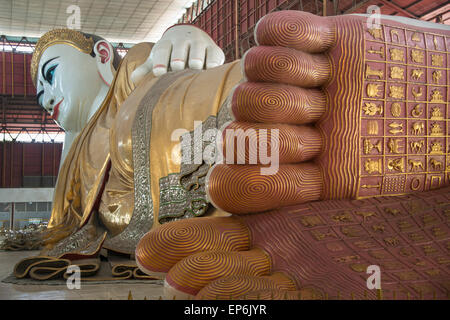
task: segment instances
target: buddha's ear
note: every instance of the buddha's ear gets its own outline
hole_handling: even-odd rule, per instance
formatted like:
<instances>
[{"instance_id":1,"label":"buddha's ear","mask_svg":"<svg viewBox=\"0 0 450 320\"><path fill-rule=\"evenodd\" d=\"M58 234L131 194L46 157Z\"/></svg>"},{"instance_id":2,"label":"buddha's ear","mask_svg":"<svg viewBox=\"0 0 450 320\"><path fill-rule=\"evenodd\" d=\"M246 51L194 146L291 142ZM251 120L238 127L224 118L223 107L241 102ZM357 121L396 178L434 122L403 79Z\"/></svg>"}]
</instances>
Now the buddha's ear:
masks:
<instances>
[{"instance_id":1,"label":"buddha's ear","mask_svg":"<svg viewBox=\"0 0 450 320\"><path fill-rule=\"evenodd\" d=\"M100 40L95 43L94 48L95 57L97 64L99 75L106 84L110 86L114 78L114 69L113 65L114 53L112 45L108 41Z\"/></svg>"}]
</instances>

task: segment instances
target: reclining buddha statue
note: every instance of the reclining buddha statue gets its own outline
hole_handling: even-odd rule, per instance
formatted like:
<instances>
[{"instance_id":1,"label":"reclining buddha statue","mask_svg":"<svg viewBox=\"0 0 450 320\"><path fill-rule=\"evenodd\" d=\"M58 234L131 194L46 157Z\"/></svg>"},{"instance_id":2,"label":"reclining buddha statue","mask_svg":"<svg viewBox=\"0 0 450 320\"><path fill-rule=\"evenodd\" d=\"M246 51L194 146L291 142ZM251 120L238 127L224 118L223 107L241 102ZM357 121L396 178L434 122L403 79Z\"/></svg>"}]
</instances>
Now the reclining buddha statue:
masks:
<instances>
[{"instance_id":1,"label":"reclining buddha statue","mask_svg":"<svg viewBox=\"0 0 450 320\"><path fill-rule=\"evenodd\" d=\"M223 55L210 38L194 27L178 26L168 30L156 45L138 44L120 61L108 41L68 29L51 31L39 40L33 58L32 72L37 88L39 102L68 133L55 192L51 219L46 235L43 256L75 260L96 255L102 249L133 255L142 273L164 280L165 295L178 298L369 299L446 298L450 288L450 227L450 106L449 101L450 27L399 17L382 16L379 24L370 23L367 15L320 17L300 11L279 11L261 18L255 29L256 46L247 51L241 60L222 65ZM375 269L381 274L379 286L370 287L368 271ZM197 39L186 46L185 35Z\"/></svg>"}]
</instances>

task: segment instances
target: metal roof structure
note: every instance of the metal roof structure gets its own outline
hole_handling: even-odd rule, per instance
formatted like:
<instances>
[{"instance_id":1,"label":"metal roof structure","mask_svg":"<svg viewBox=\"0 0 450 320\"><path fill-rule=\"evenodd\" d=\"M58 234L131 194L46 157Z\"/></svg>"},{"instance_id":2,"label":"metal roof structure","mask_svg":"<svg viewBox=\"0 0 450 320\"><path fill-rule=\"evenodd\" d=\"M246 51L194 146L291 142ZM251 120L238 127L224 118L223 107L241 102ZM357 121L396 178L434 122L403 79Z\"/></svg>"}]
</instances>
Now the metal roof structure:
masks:
<instances>
[{"instance_id":1,"label":"metal roof structure","mask_svg":"<svg viewBox=\"0 0 450 320\"><path fill-rule=\"evenodd\" d=\"M78 0L1 0L0 5L0 34L11 36L39 37L49 30L60 27L65 27L73 22L72 17L79 14L80 30L87 33L98 34L113 42L124 42L135 43L145 41L157 41L166 29L177 22L187 7L191 5L193 0Z\"/></svg>"}]
</instances>

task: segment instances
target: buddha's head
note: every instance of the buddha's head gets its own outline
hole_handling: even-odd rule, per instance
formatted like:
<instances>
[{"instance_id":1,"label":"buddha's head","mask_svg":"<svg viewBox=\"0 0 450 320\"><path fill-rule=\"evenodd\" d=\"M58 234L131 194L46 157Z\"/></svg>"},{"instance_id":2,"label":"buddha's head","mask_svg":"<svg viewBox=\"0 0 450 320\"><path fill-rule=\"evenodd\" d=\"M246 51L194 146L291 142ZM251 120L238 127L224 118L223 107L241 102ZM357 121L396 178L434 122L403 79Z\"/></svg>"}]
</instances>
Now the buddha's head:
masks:
<instances>
[{"instance_id":1,"label":"buddha's head","mask_svg":"<svg viewBox=\"0 0 450 320\"><path fill-rule=\"evenodd\" d=\"M114 77L115 71L120 61L120 57L117 52L108 41L98 36L92 35L69 29L55 29L44 34L37 43L31 62L31 75L37 90L37 99L39 104L51 114L53 119L66 131L79 131L86 125L93 106L103 101L98 101L100 93L109 87Z\"/></svg>"}]
</instances>

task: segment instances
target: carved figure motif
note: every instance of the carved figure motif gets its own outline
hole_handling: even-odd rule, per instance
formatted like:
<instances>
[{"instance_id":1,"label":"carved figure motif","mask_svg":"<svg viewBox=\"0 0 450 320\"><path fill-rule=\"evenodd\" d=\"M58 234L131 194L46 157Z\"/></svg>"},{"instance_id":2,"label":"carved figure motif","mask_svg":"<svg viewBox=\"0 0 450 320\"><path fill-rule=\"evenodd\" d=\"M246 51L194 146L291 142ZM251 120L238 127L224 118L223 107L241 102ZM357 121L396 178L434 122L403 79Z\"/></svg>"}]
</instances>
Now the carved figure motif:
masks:
<instances>
[{"instance_id":1,"label":"carved figure motif","mask_svg":"<svg viewBox=\"0 0 450 320\"><path fill-rule=\"evenodd\" d=\"M437 84L442 77L442 71L440 70L436 70L435 72L434 70L432 74L433 82Z\"/></svg>"},{"instance_id":2,"label":"carved figure motif","mask_svg":"<svg viewBox=\"0 0 450 320\"><path fill-rule=\"evenodd\" d=\"M389 170L392 170L402 172L404 171L404 159L402 158L395 158L397 159L392 159L388 160L388 164L387 166Z\"/></svg>"},{"instance_id":3,"label":"carved figure motif","mask_svg":"<svg viewBox=\"0 0 450 320\"><path fill-rule=\"evenodd\" d=\"M443 162L438 160L434 158L433 157L430 161L430 163L433 168L433 169L438 170L442 169L443 163Z\"/></svg>"},{"instance_id":4,"label":"carved figure motif","mask_svg":"<svg viewBox=\"0 0 450 320\"><path fill-rule=\"evenodd\" d=\"M424 170L424 167L422 161L418 160L409 159L408 163L409 163L410 166L411 164L411 171L414 171L420 169Z\"/></svg>"},{"instance_id":5,"label":"carved figure motif","mask_svg":"<svg viewBox=\"0 0 450 320\"><path fill-rule=\"evenodd\" d=\"M368 115L372 116L377 114L381 115L383 113L383 109L381 105L378 105L378 107L375 103L371 102L367 103L366 101L364 108L363 106L363 109L366 115Z\"/></svg>"},{"instance_id":6,"label":"carved figure motif","mask_svg":"<svg viewBox=\"0 0 450 320\"><path fill-rule=\"evenodd\" d=\"M399 103L395 102L393 104L392 102L391 109L391 115L394 117L399 117L401 114L401 107Z\"/></svg>"},{"instance_id":7,"label":"carved figure motif","mask_svg":"<svg viewBox=\"0 0 450 320\"><path fill-rule=\"evenodd\" d=\"M390 57L392 61L404 62L404 51L400 49L394 48L392 48L388 51L390 51Z\"/></svg>"},{"instance_id":8,"label":"carved figure motif","mask_svg":"<svg viewBox=\"0 0 450 320\"><path fill-rule=\"evenodd\" d=\"M415 88L412 88L411 93L412 91L412 95L413 95L415 100L416 100L422 96L423 95L422 88L423 87L419 87L419 89L417 92Z\"/></svg>"},{"instance_id":9,"label":"carved figure motif","mask_svg":"<svg viewBox=\"0 0 450 320\"><path fill-rule=\"evenodd\" d=\"M419 140L421 141L416 141L410 142L411 151L412 151L416 153L421 152L424 145L424 140Z\"/></svg>"},{"instance_id":10,"label":"carved figure motif","mask_svg":"<svg viewBox=\"0 0 450 320\"><path fill-rule=\"evenodd\" d=\"M396 99L404 99L404 88L400 86L390 86L389 89L390 89L390 93L389 96Z\"/></svg>"},{"instance_id":11,"label":"carved figure motif","mask_svg":"<svg viewBox=\"0 0 450 320\"><path fill-rule=\"evenodd\" d=\"M424 71L420 69L413 69L411 73L411 78L415 80L419 80L419 78L423 75Z\"/></svg>"},{"instance_id":12,"label":"carved figure motif","mask_svg":"<svg viewBox=\"0 0 450 320\"><path fill-rule=\"evenodd\" d=\"M369 78L371 76L375 76L382 80L384 73L384 71L383 70L373 69L369 66L371 65L366 65L366 78Z\"/></svg>"},{"instance_id":13,"label":"carved figure motif","mask_svg":"<svg viewBox=\"0 0 450 320\"><path fill-rule=\"evenodd\" d=\"M376 173L382 173L382 160L380 159L376 160L368 159L365 162L365 169L369 174Z\"/></svg>"},{"instance_id":14,"label":"carved figure motif","mask_svg":"<svg viewBox=\"0 0 450 320\"><path fill-rule=\"evenodd\" d=\"M412 117L416 118L420 117L423 113L423 111L420 105L421 104L418 104L412 109L411 113Z\"/></svg>"},{"instance_id":15,"label":"carved figure motif","mask_svg":"<svg viewBox=\"0 0 450 320\"><path fill-rule=\"evenodd\" d=\"M414 122L412 126L412 134L417 135L422 134L424 130L424 123L422 122Z\"/></svg>"},{"instance_id":16,"label":"carved figure motif","mask_svg":"<svg viewBox=\"0 0 450 320\"><path fill-rule=\"evenodd\" d=\"M424 52L420 50L411 49L411 57L414 62L419 63L423 63L424 61Z\"/></svg>"}]
</instances>

